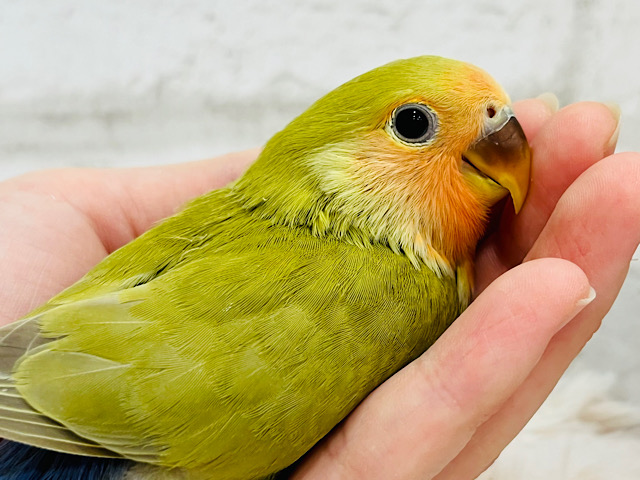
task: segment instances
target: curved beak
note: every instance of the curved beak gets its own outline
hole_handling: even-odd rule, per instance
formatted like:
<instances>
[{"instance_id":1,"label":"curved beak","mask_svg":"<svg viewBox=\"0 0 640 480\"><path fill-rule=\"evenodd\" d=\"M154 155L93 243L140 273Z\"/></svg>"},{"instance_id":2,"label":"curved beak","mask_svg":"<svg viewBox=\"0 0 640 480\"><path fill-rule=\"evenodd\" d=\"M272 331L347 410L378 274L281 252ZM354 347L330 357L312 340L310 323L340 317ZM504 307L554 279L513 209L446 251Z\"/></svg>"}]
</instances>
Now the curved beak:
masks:
<instances>
[{"instance_id":1,"label":"curved beak","mask_svg":"<svg viewBox=\"0 0 640 480\"><path fill-rule=\"evenodd\" d=\"M516 213L520 211L527 195L530 180L531 154L529 146L521 126L515 117L510 107L506 107L491 118L487 118L483 134L464 154L462 172L469 182L476 188L492 203L496 202L508 192L512 198Z\"/></svg>"}]
</instances>

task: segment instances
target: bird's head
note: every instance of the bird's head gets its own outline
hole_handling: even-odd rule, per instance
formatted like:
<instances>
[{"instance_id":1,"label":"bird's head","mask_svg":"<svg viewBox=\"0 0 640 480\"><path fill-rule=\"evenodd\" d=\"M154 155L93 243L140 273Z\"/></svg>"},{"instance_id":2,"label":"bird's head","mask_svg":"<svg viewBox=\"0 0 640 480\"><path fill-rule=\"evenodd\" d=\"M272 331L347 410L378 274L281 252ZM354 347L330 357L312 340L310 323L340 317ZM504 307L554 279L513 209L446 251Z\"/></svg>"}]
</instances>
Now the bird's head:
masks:
<instances>
[{"instance_id":1,"label":"bird's head","mask_svg":"<svg viewBox=\"0 0 640 480\"><path fill-rule=\"evenodd\" d=\"M259 159L235 187L257 211L275 222L310 228L315 235L329 235L364 245L379 242L410 258L416 265L425 264L442 273L453 273L462 262L469 262L484 231L490 208L499 200L510 193L516 212L520 210L527 194L530 170L530 150L524 134L512 111L509 98L503 90L487 73L470 64L434 56L423 56L390 63L357 77L324 96L269 141Z\"/></svg>"}]
</instances>

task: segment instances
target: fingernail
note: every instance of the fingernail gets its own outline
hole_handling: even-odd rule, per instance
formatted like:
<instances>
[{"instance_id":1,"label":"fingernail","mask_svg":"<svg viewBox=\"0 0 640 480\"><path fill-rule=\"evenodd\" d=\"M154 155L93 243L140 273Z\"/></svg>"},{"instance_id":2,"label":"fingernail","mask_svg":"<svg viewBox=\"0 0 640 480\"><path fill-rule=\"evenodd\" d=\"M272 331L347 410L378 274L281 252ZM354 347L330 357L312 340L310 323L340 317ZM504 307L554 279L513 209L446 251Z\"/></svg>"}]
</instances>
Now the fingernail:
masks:
<instances>
[{"instance_id":1,"label":"fingernail","mask_svg":"<svg viewBox=\"0 0 640 480\"><path fill-rule=\"evenodd\" d=\"M614 152L619 137L620 129L621 108L617 103L613 103L605 102L604 104L610 111L616 123L616 127L613 133L605 146L605 153L609 154Z\"/></svg>"},{"instance_id":2,"label":"fingernail","mask_svg":"<svg viewBox=\"0 0 640 480\"><path fill-rule=\"evenodd\" d=\"M548 109L552 114L558 111L559 107L559 101L556 95L550 92L545 92L537 97L537 99L542 101L546 105Z\"/></svg>"},{"instance_id":3,"label":"fingernail","mask_svg":"<svg viewBox=\"0 0 640 480\"><path fill-rule=\"evenodd\" d=\"M585 298L581 299L577 301L575 309L573 314L571 318L573 318L580 312L596 298L596 292L594 288L590 285L589 295Z\"/></svg>"}]
</instances>

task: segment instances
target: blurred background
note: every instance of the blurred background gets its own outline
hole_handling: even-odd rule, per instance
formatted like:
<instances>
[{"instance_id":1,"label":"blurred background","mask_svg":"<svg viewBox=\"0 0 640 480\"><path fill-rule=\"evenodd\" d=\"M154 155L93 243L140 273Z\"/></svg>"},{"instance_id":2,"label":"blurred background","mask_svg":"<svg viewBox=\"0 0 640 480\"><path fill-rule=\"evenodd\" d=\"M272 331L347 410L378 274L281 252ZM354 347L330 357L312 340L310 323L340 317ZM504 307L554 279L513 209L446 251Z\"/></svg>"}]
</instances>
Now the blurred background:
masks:
<instances>
[{"instance_id":1,"label":"blurred background","mask_svg":"<svg viewBox=\"0 0 640 480\"><path fill-rule=\"evenodd\" d=\"M623 0L431 1L374 2L370 0L264 1L159 0L115 1L83 0L0 0L0 180L35 169L75 166L132 166L193 160L260 145L318 97L356 75L396 58L438 53L480 65L498 79L515 100L551 91L558 96L562 105L580 100L617 102L623 111L619 150L640 150L640 4ZM634 257L625 287L603 326L573 366L545 408L484 478L640 479L640 406L640 266ZM557 470L545 471L537 460L541 454ZM626 468L614 473L612 463ZM524 475L523 457L530 462Z\"/></svg>"}]
</instances>

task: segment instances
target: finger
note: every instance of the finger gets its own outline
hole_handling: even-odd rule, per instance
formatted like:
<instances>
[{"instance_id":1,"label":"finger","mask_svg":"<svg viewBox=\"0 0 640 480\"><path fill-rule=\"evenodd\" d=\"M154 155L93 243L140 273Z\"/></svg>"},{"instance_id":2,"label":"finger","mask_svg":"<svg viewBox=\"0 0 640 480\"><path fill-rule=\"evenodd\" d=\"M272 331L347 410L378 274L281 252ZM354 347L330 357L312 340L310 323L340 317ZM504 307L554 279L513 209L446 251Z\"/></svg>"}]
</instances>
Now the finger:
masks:
<instances>
[{"instance_id":1,"label":"finger","mask_svg":"<svg viewBox=\"0 0 640 480\"><path fill-rule=\"evenodd\" d=\"M597 329L616 297L627 273L630 261L640 241L640 198L637 194L640 188L640 154L618 154L603 160L583 174L560 200L547 225L526 260L549 256L565 258L577 264L584 270L598 295L595 301L571 322L554 336L539 363L515 395L504 405L503 409L480 428L466 447L437 480L474 478L491 463L524 426L551 391L564 371Z\"/></svg>"},{"instance_id":2,"label":"finger","mask_svg":"<svg viewBox=\"0 0 640 480\"><path fill-rule=\"evenodd\" d=\"M555 259L542 259L516 268L499 278L477 299L427 352L378 388L304 462L294 478L306 480L332 478L365 479L428 479L435 475L464 447L476 428L508 398L536 364L551 337L574 316L579 301L589 294L589 285L584 273L572 263ZM543 298L548 308L538 308Z\"/></svg>"},{"instance_id":3,"label":"finger","mask_svg":"<svg viewBox=\"0 0 640 480\"><path fill-rule=\"evenodd\" d=\"M97 234L108 253L129 242L151 227L154 223L174 213L187 201L210 190L221 187L238 177L258 155L259 148L247 151L225 155L214 159L173 165L122 169L68 169L32 173L7 182L11 188L30 192L48 201L52 198L69 204L85 217Z\"/></svg>"},{"instance_id":4,"label":"finger","mask_svg":"<svg viewBox=\"0 0 640 480\"><path fill-rule=\"evenodd\" d=\"M114 196L114 203L120 207L111 218L105 218L100 206L92 216L100 218L104 227L108 229L102 237L109 242L106 245L109 252L127 243L141 234L160 220L177 212L187 201L214 189L222 187L239 177L255 159L259 152L259 148L246 151L228 154L212 159L181 164L133 169L123 169L116 172L119 177L116 181L121 186ZM117 231L112 227L119 224L125 228Z\"/></svg>"},{"instance_id":5,"label":"finger","mask_svg":"<svg viewBox=\"0 0 640 480\"><path fill-rule=\"evenodd\" d=\"M571 183L584 171L605 156L612 153L617 139L619 112L599 103L585 102L566 106L550 119L547 125L543 126L531 142L533 155L532 178L527 199L519 215L515 216L508 208L503 216L499 230L480 247L476 261L477 271L476 286L478 293L496 277L522 260L545 225L558 200Z\"/></svg>"},{"instance_id":6,"label":"finger","mask_svg":"<svg viewBox=\"0 0 640 480\"><path fill-rule=\"evenodd\" d=\"M515 102L513 107L519 122L525 131L528 141L531 142L537 135L540 130L558 110L558 99L552 94L548 93L540 96L534 99L528 99Z\"/></svg>"}]
</instances>

